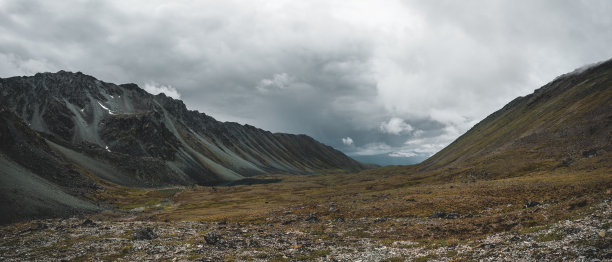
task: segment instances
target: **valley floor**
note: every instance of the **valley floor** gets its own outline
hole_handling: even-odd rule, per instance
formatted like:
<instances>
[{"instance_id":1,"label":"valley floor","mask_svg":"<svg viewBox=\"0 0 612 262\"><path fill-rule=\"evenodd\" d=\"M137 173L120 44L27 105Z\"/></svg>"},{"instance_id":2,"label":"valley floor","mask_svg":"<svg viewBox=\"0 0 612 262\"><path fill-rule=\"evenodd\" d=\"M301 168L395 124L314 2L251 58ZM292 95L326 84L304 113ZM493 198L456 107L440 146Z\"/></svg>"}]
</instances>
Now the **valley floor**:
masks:
<instances>
[{"instance_id":1,"label":"valley floor","mask_svg":"<svg viewBox=\"0 0 612 262\"><path fill-rule=\"evenodd\" d=\"M558 169L531 173L522 176L475 180L469 177L447 181L432 180L431 174L421 174L391 167L384 170L378 170L356 174L297 176L270 176L262 178L274 183L217 187L198 187L155 189L135 189L106 184L105 189L90 197L107 204L112 210L79 218L35 220L0 227L0 261L99 260L141 261L146 260L255 261L525 261L612 261L612 182L609 169L585 170Z\"/></svg>"}]
</instances>

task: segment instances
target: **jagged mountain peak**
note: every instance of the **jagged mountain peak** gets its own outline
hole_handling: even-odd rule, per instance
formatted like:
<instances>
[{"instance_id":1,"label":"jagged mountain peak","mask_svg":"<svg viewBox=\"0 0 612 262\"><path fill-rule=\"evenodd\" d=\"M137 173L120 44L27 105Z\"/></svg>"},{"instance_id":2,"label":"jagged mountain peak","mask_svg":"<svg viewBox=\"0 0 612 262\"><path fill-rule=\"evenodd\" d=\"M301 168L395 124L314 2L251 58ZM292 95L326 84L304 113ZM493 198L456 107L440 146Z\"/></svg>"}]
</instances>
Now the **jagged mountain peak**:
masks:
<instances>
[{"instance_id":1,"label":"jagged mountain peak","mask_svg":"<svg viewBox=\"0 0 612 262\"><path fill-rule=\"evenodd\" d=\"M105 169L118 168L117 175L104 174L92 166L92 172L113 182L123 184L161 185L166 184L216 184L258 174L275 173L311 173L333 169L360 170L365 167L338 151L304 135L275 134L252 126L235 123L222 123L203 113L187 109L186 105L180 100L169 97L163 94L151 95L133 83L118 85L105 82L79 72L60 71L56 73L41 73L28 77L16 77L0 79L0 101L27 123L29 127L45 136L70 158L84 166L92 165L91 159L82 160L92 156L106 165ZM116 157L133 158L145 158L164 166L165 173L153 172L157 178L134 176L134 172L150 172L147 168L133 169L123 164L112 163ZM92 146L102 150L88 150ZM90 146L81 148L82 143Z\"/></svg>"}]
</instances>

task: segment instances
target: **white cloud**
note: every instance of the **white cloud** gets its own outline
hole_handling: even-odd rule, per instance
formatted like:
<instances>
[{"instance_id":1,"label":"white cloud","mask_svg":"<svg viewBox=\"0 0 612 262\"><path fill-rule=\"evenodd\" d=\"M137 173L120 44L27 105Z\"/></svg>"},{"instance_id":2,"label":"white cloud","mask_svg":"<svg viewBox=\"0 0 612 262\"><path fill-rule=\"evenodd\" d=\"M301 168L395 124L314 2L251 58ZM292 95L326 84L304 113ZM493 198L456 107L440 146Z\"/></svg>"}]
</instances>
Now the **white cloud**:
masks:
<instances>
[{"instance_id":1,"label":"white cloud","mask_svg":"<svg viewBox=\"0 0 612 262\"><path fill-rule=\"evenodd\" d=\"M342 143L346 145L352 145L354 141L353 140L353 139L349 137L344 137L346 138L342 138Z\"/></svg>"},{"instance_id":2,"label":"white cloud","mask_svg":"<svg viewBox=\"0 0 612 262\"><path fill-rule=\"evenodd\" d=\"M453 141L456 137L460 135L456 127L451 126L447 126L441 129L442 133L436 135L430 136L423 136L420 134L404 142L404 145L400 147L402 152L409 152L413 153L417 155L426 156L430 156L436 153L445 147Z\"/></svg>"},{"instance_id":3,"label":"white cloud","mask_svg":"<svg viewBox=\"0 0 612 262\"><path fill-rule=\"evenodd\" d=\"M413 137L419 137L425 133L423 130L418 130L420 129L416 130L413 132Z\"/></svg>"},{"instance_id":4,"label":"white cloud","mask_svg":"<svg viewBox=\"0 0 612 262\"><path fill-rule=\"evenodd\" d=\"M258 84L256 87L259 91L264 92L266 92L274 88L280 89L284 89L290 85L293 81L293 80L289 75L285 73L280 73L282 74L274 74L272 78L270 79L262 79Z\"/></svg>"},{"instance_id":5,"label":"white cloud","mask_svg":"<svg viewBox=\"0 0 612 262\"><path fill-rule=\"evenodd\" d=\"M397 135L409 132L413 130L413 127L409 124L405 123L402 119L396 117L392 117L388 122L385 122L381 123L380 128L381 132Z\"/></svg>"},{"instance_id":6,"label":"white cloud","mask_svg":"<svg viewBox=\"0 0 612 262\"><path fill-rule=\"evenodd\" d=\"M167 85L161 85L154 82L149 82L145 84L143 89L149 93L155 95L160 94L158 93L163 93L167 96L171 97L175 99L180 99L180 95L178 91L178 90L171 86Z\"/></svg>"},{"instance_id":7,"label":"white cloud","mask_svg":"<svg viewBox=\"0 0 612 262\"><path fill-rule=\"evenodd\" d=\"M385 143L369 143L359 148L358 147L357 151L353 152L354 155L374 155L385 154L390 153L393 149L392 147Z\"/></svg>"},{"instance_id":8,"label":"white cloud","mask_svg":"<svg viewBox=\"0 0 612 262\"><path fill-rule=\"evenodd\" d=\"M0 52L0 77L9 77L19 75L30 75L41 72L47 72L51 71L54 67L49 64L45 59L38 59L28 58L24 59L14 54L7 54Z\"/></svg>"},{"instance_id":9,"label":"white cloud","mask_svg":"<svg viewBox=\"0 0 612 262\"><path fill-rule=\"evenodd\" d=\"M396 151L398 152L393 152L389 154L388 155L388 156L393 157L405 157L405 158L409 157L413 157L419 155L415 153L410 151Z\"/></svg>"},{"instance_id":10,"label":"white cloud","mask_svg":"<svg viewBox=\"0 0 612 262\"><path fill-rule=\"evenodd\" d=\"M437 152L444 148L447 144L443 143L434 144L430 144L426 143L427 144L418 144L420 145L416 148L414 150L415 153L420 153L428 155L432 155Z\"/></svg>"}]
</instances>

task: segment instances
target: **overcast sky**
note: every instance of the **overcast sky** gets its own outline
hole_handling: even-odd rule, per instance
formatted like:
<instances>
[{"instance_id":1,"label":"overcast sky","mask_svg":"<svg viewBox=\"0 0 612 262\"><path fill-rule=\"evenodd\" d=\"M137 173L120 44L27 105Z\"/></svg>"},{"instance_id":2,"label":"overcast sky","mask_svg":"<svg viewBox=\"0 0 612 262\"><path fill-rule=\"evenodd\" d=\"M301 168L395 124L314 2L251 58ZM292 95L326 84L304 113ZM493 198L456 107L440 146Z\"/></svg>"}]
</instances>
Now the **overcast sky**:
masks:
<instances>
[{"instance_id":1,"label":"overcast sky","mask_svg":"<svg viewBox=\"0 0 612 262\"><path fill-rule=\"evenodd\" d=\"M307 134L358 159L385 164L412 163L435 153L485 117L518 96L526 95L555 77L586 64L612 58L612 1L533 1L356 1L338 0L280 1L272 0L254 1L196 1L168 0L64 1L0 0L0 77L66 70L83 72L108 82L121 83L133 82L152 92L162 92L185 101L188 107L208 114L220 120L251 124L271 131Z\"/></svg>"}]
</instances>

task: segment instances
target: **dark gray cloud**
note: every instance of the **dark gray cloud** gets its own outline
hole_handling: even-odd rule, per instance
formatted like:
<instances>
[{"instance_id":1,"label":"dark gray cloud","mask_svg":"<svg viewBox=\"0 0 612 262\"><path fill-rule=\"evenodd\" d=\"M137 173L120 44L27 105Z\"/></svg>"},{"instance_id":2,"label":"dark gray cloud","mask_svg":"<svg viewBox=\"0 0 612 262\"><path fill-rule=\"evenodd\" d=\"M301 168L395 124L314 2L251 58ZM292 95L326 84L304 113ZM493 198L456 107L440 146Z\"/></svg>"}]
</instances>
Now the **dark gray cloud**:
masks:
<instances>
[{"instance_id":1,"label":"dark gray cloud","mask_svg":"<svg viewBox=\"0 0 612 262\"><path fill-rule=\"evenodd\" d=\"M0 77L62 70L81 71L107 81L120 83L135 82L153 92L163 91L183 99L190 108L199 110L224 121L236 121L279 132L305 133L360 159L393 164L419 161L442 148L477 122L517 96L527 94L559 75L580 66L612 57L612 15L612 4L608 1L529 1L518 4L513 1L365 1L64 1L4 0L0 2Z\"/></svg>"}]
</instances>

